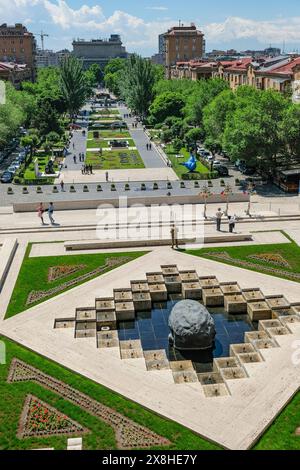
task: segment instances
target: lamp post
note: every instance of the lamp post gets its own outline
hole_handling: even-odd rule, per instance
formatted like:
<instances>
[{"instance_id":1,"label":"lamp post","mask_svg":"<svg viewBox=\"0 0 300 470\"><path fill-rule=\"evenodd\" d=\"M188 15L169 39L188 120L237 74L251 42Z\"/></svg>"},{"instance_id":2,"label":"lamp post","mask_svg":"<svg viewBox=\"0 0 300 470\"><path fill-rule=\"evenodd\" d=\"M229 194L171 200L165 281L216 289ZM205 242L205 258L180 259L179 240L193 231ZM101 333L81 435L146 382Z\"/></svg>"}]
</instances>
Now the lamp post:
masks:
<instances>
[{"instance_id":1,"label":"lamp post","mask_svg":"<svg viewBox=\"0 0 300 470\"><path fill-rule=\"evenodd\" d=\"M202 196L204 200L204 214L203 214L205 219L207 219L206 210L207 212L207 201L208 199L211 195L211 191L210 191L208 186L204 186L200 194L201 198Z\"/></svg>"}]
</instances>

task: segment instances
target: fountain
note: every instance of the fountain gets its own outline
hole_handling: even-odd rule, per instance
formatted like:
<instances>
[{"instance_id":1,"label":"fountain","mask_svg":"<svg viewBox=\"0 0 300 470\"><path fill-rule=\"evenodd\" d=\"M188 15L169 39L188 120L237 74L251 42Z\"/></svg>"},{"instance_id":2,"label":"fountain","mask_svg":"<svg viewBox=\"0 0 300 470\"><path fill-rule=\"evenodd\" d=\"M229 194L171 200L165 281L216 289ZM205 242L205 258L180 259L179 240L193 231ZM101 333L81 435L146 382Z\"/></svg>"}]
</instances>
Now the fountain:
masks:
<instances>
[{"instance_id":1,"label":"fountain","mask_svg":"<svg viewBox=\"0 0 300 470\"><path fill-rule=\"evenodd\" d=\"M216 333L215 329L214 320L206 308L198 302L191 300L182 300L174 306L169 317L169 324L170 330L169 341L176 349L183 350L203 350L212 348L213 346Z\"/></svg>"}]
</instances>

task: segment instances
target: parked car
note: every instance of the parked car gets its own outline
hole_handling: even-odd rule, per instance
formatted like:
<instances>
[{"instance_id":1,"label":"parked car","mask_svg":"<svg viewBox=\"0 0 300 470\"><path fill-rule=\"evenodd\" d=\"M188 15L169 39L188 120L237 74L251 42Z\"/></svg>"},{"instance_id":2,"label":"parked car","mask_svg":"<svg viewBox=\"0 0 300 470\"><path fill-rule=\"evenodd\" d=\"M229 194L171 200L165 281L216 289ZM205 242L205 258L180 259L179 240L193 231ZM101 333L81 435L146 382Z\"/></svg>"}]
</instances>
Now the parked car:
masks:
<instances>
[{"instance_id":1,"label":"parked car","mask_svg":"<svg viewBox=\"0 0 300 470\"><path fill-rule=\"evenodd\" d=\"M13 179L14 175L10 172L9 171L5 171L1 176L1 179L0 179L2 183L11 183Z\"/></svg>"},{"instance_id":2,"label":"parked car","mask_svg":"<svg viewBox=\"0 0 300 470\"><path fill-rule=\"evenodd\" d=\"M216 167L215 166L215 171L217 171L219 176L229 176L229 172L227 167L220 165Z\"/></svg>"},{"instance_id":3,"label":"parked car","mask_svg":"<svg viewBox=\"0 0 300 470\"><path fill-rule=\"evenodd\" d=\"M15 174L18 168L17 169L14 165L10 165L7 169L6 171L11 172L9 173Z\"/></svg>"},{"instance_id":4,"label":"parked car","mask_svg":"<svg viewBox=\"0 0 300 470\"><path fill-rule=\"evenodd\" d=\"M212 164L213 166L213 168L215 168L223 165L222 164L219 160L214 160Z\"/></svg>"},{"instance_id":5,"label":"parked car","mask_svg":"<svg viewBox=\"0 0 300 470\"><path fill-rule=\"evenodd\" d=\"M124 128L128 127L127 126L126 122L120 121L115 121L117 122L112 122L110 127L113 129Z\"/></svg>"},{"instance_id":6,"label":"parked car","mask_svg":"<svg viewBox=\"0 0 300 470\"><path fill-rule=\"evenodd\" d=\"M251 176L255 174L256 173L256 169L254 167L244 166L241 170L242 174Z\"/></svg>"}]
</instances>

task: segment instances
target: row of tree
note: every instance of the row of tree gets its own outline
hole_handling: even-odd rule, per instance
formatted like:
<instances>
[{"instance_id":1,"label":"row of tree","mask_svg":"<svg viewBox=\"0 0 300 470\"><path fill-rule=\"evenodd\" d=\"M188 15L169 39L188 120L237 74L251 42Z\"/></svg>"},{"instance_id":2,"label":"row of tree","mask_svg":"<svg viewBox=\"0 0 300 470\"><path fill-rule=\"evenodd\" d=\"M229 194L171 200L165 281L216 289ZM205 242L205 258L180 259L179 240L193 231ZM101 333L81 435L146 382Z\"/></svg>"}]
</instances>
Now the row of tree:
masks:
<instances>
[{"instance_id":1,"label":"row of tree","mask_svg":"<svg viewBox=\"0 0 300 470\"><path fill-rule=\"evenodd\" d=\"M59 141L64 132L66 120L72 120L84 104L86 100L92 93L93 88L102 80L102 74L98 65L94 64L86 71L83 70L82 62L73 57L68 57L62 61L59 67L40 68L36 83L24 82L21 90L15 90L10 83L6 83L6 103L0 106L0 147L4 147L18 132L19 126L24 125L30 129L29 135L23 139L25 145L34 147L40 142L52 146L54 141Z\"/></svg>"},{"instance_id":2,"label":"row of tree","mask_svg":"<svg viewBox=\"0 0 300 470\"><path fill-rule=\"evenodd\" d=\"M279 165L287 165L300 161L300 105L293 104L290 98L272 90L265 91L257 90L253 87L244 86L232 91L226 81L218 79L194 81L188 80L164 80L162 68L153 65L147 60L133 55L129 60L118 59L111 61L105 69L104 80L107 87L118 96L126 101L127 105L143 118L146 123L158 129L163 141L170 142L179 150L183 145L193 148L199 140L204 141L206 146L214 152L226 152L232 160L243 159L250 165L256 166L262 173L272 175Z\"/></svg>"}]
</instances>

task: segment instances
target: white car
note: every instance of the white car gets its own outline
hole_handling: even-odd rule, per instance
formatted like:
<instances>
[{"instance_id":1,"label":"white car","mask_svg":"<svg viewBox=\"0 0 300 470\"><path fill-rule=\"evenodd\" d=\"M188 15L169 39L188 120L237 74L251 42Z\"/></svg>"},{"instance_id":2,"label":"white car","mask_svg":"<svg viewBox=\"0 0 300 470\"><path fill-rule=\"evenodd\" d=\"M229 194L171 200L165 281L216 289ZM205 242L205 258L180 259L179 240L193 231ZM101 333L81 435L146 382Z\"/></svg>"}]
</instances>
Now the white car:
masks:
<instances>
[{"instance_id":1,"label":"white car","mask_svg":"<svg viewBox=\"0 0 300 470\"><path fill-rule=\"evenodd\" d=\"M222 165L222 164L219 160L215 160L213 163L213 167L217 167Z\"/></svg>"}]
</instances>

